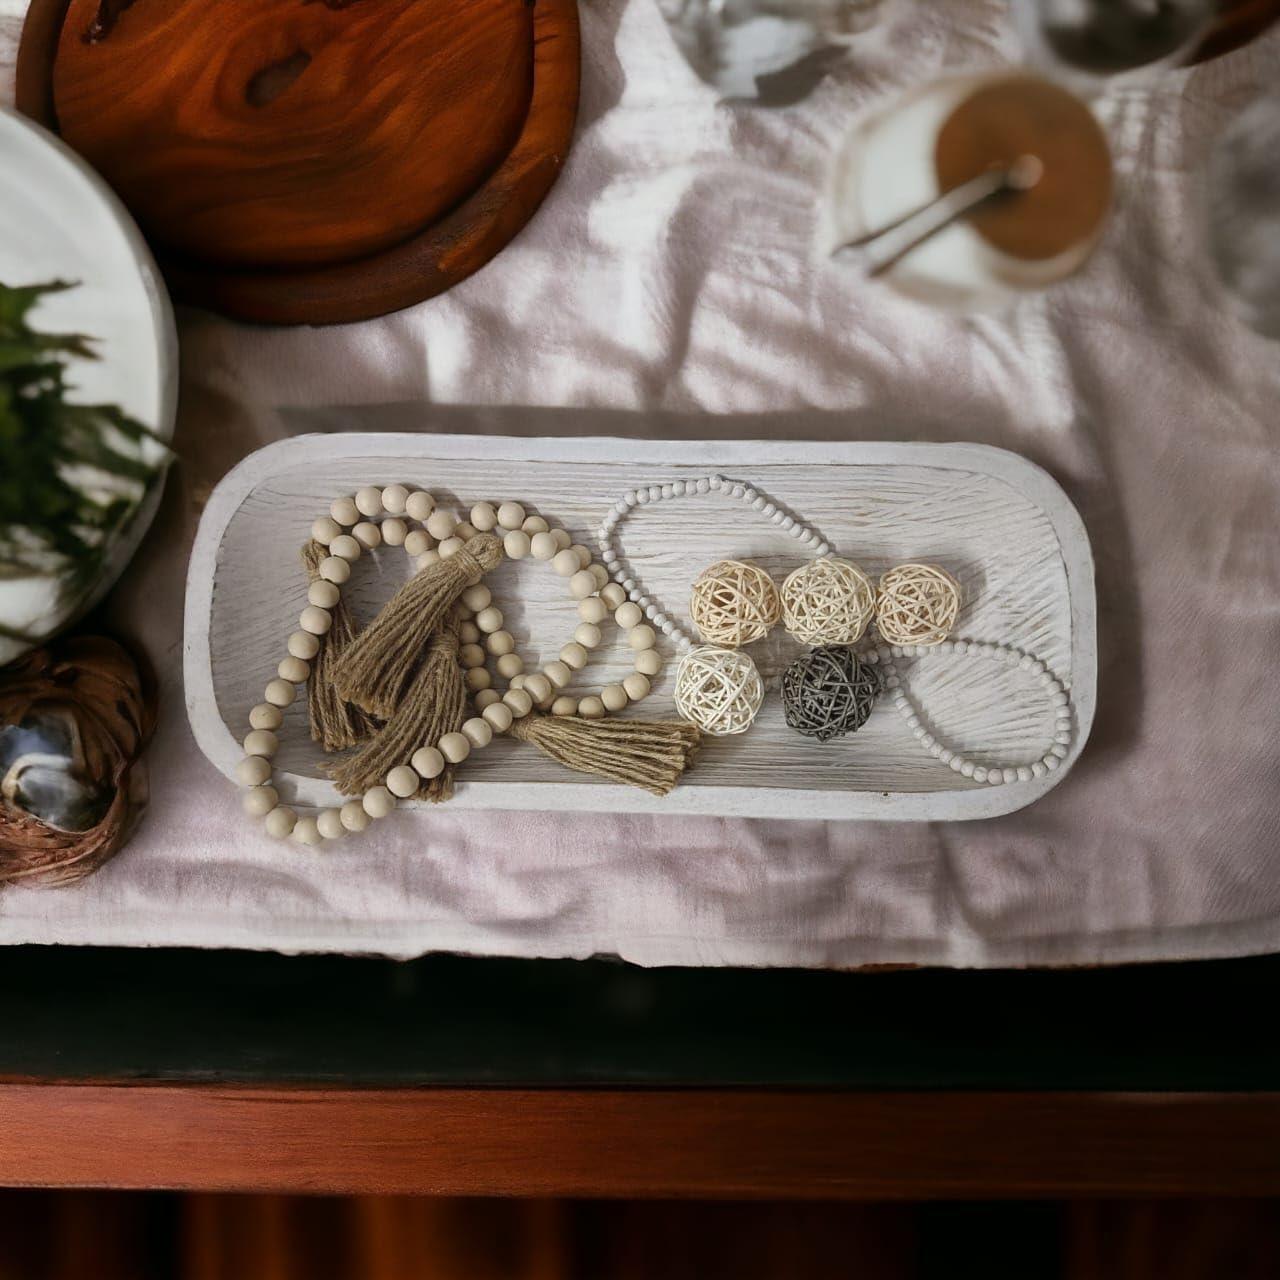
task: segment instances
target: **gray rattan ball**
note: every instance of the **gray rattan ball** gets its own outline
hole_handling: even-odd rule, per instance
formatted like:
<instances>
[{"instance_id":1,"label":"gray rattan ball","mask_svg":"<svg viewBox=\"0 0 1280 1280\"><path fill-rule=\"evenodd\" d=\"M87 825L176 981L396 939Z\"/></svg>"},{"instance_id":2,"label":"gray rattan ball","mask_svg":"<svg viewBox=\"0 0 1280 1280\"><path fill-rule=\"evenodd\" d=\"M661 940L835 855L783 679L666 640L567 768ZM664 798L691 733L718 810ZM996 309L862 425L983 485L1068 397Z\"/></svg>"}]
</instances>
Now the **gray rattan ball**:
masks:
<instances>
[{"instance_id":1,"label":"gray rattan ball","mask_svg":"<svg viewBox=\"0 0 1280 1280\"><path fill-rule=\"evenodd\" d=\"M815 648L790 664L783 674L781 686L786 723L795 731L823 742L857 730L866 722L881 690L881 682L877 669L858 660L853 648L845 644Z\"/></svg>"}]
</instances>

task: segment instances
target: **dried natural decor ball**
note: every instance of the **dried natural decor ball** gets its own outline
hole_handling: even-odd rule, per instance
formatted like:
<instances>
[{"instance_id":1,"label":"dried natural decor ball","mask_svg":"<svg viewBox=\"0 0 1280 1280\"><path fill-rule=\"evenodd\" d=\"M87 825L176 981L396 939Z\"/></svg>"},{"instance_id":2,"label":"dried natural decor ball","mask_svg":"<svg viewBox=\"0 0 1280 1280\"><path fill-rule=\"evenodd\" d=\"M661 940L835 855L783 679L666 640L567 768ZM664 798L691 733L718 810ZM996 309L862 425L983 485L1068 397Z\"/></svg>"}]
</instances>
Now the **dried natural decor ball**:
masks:
<instances>
[{"instance_id":1,"label":"dried natural decor ball","mask_svg":"<svg viewBox=\"0 0 1280 1280\"><path fill-rule=\"evenodd\" d=\"M721 649L710 646L697 646L687 652L677 668L674 701L680 715L711 735L724 736L742 733L750 727L763 702L764 686L755 664L748 655L738 650Z\"/></svg>"},{"instance_id":2,"label":"dried natural decor ball","mask_svg":"<svg viewBox=\"0 0 1280 1280\"><path fill-rule=\"evenodd\" d=\"M918 563L908 563L891 568L880 580L876 611L877 628L882 638L890 644L936 645L945 640L954 626L960 609L961 593L959 583L945 570L937 566Z\"/></svg>"},{"instance_id":3,"label":"dried natural decor ball","mask_svg":"<svg viewBox=\"0 0 1280 1280\"><path fill-rule=\"evenodd\" d=\"M791 663L783 674L781 687L786 723L797 732L824 741L858 730L869 717L881 689L881 681L875 668L860 661L851 647L841 645L815 648Z\"/></svg>"},{"instance_id":4,"label":"dried natural decor ball","mask_svg":"<svg viewBox=\"0 0 1280 1280\"><path fill-rule=\"evenodd\" d=\"M725 560L711 565L700 574L693 584L690 609L693 622L706 643L734 648L761 639L779 619L781 610L776 586L767 572L757 565L745 561Z\"/></svg>"},{"instance_id":5,"label":"dried natural decor ball","mask_svg":"<svg viewBox=\"0 0 1280 1280\"><path fill-rule=\"evenodd\" d=\"M146 771L138 758L155 722L154 692L130 656L112 640L84 637L34 651L0 673L0 883L67 885L95 871L124 844L145 807L148 793Z\"/></svg>"},{"instance_id":6,"label":"dried natural decor ball","mask_svg":"<svg viewBox=\"0 0 1280 1280\"><path fill-rule=\"evenodd\" d=\"M859 566L849 561L837 558L819 558L797 568L783 582L780 593L784 625L792 636L803 643L817 645L850 644L861 638L874 615L876 594L874 584Z\"/></svg>"}]
</instances>

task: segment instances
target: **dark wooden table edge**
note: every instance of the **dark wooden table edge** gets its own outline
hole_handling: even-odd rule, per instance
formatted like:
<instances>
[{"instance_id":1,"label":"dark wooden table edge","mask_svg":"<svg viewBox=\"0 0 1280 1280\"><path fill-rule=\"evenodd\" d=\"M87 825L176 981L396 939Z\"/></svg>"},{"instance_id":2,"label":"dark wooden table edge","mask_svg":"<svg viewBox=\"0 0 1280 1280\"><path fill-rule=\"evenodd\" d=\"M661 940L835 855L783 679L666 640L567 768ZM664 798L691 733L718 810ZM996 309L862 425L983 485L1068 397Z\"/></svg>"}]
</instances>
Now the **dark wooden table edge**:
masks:
<instances>
[{"instance_id":1,"label":"dark wooden table edge","mask_svg":"<svg viewBox=\"0 0 1280 1280\"><path fill-rule=\"evenodd\" d=\"M1168 1093L671 1089L667 1090L403 1088L344 1089L278 1086L14 1082L0 1083L0 1185L309 1193L381 1193L461 1196L882 1199L1152 1196L1263 1196L1280 1194L1280 1093Z\"/></svg>"}]
</instances>

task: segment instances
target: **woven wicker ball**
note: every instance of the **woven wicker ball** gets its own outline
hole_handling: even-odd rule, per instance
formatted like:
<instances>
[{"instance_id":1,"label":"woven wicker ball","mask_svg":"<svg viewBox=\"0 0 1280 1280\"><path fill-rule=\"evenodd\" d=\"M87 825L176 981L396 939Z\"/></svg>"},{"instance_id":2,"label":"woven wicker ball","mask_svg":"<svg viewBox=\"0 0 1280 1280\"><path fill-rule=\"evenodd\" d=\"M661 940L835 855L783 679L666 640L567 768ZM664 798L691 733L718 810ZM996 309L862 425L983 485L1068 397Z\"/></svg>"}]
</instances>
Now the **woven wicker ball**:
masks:
<instances>
[{"instance_id":1,"label":"woven wicker ball","mask_svg":"<svg viewBox=\"0 0 1280 1280\"><path fill-rule=\"evenodd\" d=\"M780 605L776 586L768 573L757 565L745 561L725 560L711 565L700 574L693 584L690 609L692 619L704 641L710 644L734 648L763 638L780 617Z\"/></svg>"},{"instance_id":2,"label":"woven wicker ball","mask_svg":"<svg viewBox=\"0 0 1280 1280\"><path fill-rule=\"evenodd\" d=\"M961 593L959 583L944 569L929 564L909 563L894 567L881 577L876 608L876 624L881 637L890 644L935 645L945 640L954 626L960 609Z\"/></svg>"},{"instance_id":3,"label":"woven wicker ball","mask_svg":"<svg viewBox=\"0 0 1280 1280\"><path fill-rule=\"evenodd\" d=\"M797 568L783 582L780 594L784 625L792 636L803 643L816 645L849 644L861 638L874 615L876 594L873 582L856 564L839 558L819 558Z\"/></svg>"},{"instance_id":4,"label":"woven wicker ball","mask_svg":"<svg viewBox=\"0 0 1280 1280\"><path fill-rule=\"evenodd\" d=\"M781 686L786 723L798 732L824 742L859 729L869 717L881 689L880 677L873 666L861 662L851 647L841 645L815 648L790 664L783 674Z\"/></svg>"},{"instance_id":5,"label":"woven wicker ball","mask_svg":"<svg viewBox=\"0 0 1280 1280\"><path fill-rule=\"evenodd\" d=\"M764 686L758 671L750 656L740 651L698 645L687 652L677 668L674 701L680 715L715 737L742 733L751 726L763 702Z\"/></svg>"}]
</instances>

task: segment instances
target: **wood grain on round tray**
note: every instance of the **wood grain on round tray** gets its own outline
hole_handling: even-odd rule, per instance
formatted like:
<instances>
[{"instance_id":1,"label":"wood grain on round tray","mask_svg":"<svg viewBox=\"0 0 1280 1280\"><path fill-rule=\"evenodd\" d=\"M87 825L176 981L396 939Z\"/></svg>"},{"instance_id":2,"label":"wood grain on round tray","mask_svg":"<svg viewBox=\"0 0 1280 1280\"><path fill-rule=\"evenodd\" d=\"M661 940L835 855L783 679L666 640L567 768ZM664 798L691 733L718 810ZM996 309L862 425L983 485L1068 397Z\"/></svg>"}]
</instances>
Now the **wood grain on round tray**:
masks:
<instances>
[{"instance_id":1,"label":"wood grain on round tray","mask_svg":"<svg viewBox=\"0 0 1280 1280\"><path fill-rule=\"evenodd\" d=\"M351 321L394 310L441 292L489 261L527 221L555 179L570 144L577 103L579 55L576 0L220 0L216 5L185 0L32 0L19 57L18 107L58 132L108 179L144 228L177 295L245 319L279 323Z\"/></svg>"}]
</instances>

